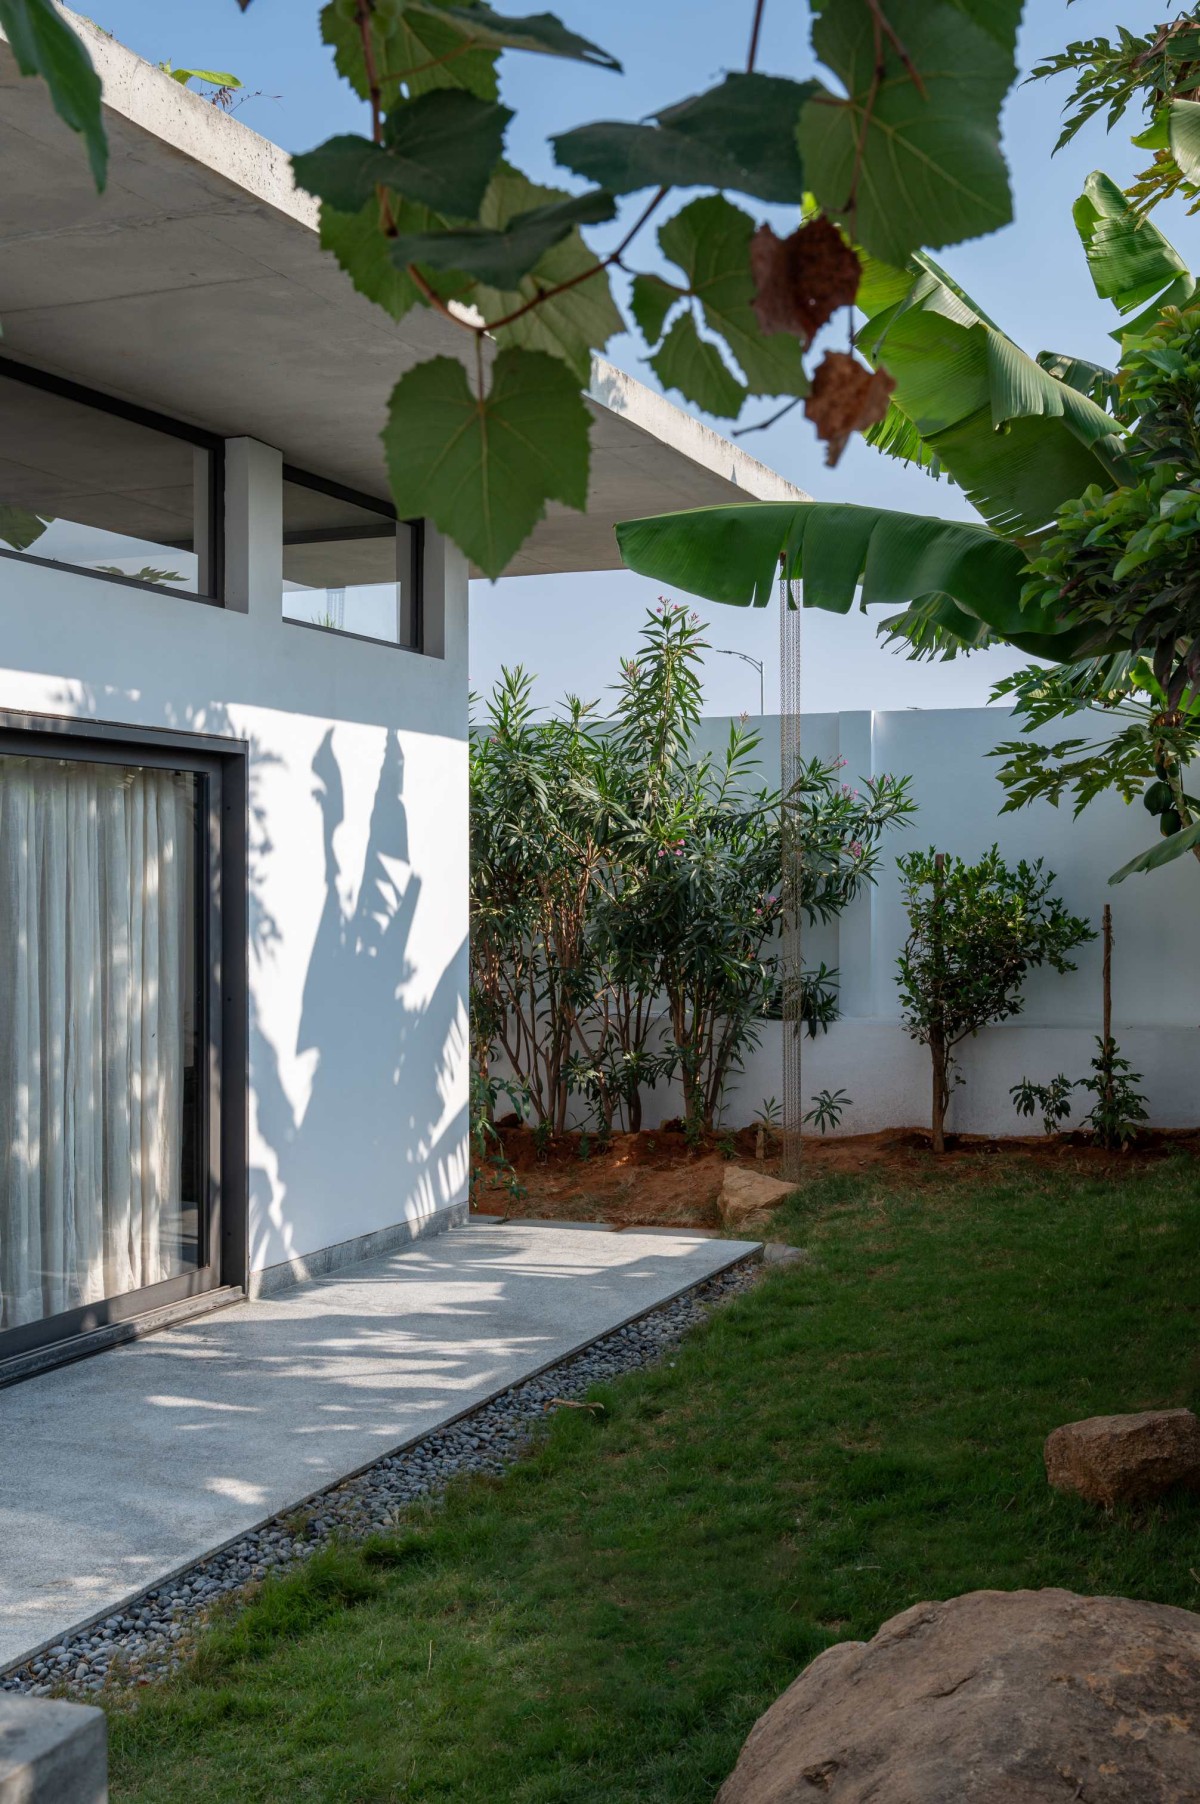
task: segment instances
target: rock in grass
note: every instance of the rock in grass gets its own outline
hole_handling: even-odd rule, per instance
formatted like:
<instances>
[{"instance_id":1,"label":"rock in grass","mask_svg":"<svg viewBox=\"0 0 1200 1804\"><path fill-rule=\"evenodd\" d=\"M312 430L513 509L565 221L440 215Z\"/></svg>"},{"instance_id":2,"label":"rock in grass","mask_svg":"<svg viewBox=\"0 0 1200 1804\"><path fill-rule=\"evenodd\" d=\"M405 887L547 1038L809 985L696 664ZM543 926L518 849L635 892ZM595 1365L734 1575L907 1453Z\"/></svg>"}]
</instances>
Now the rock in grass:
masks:
<instances>
[{"instance_id":1,"label":"rock in grass","mask_svg":"<svg viewBox=\"0 0 1200 1804\"><path fill-rule=\"evenodd\" d=\"M1200 1616L1179 1607L1047 1591L973 1592L942 1603L919 1603L884 1624L871 1642L844 1642L818 1657L757 1722L715 1804L959 1804L1180 1804L1200 1795Z\"/></svg>"},{"instance_id":2,"label":"rock in grass","mask_svg":"<svg viewBox=\"0 0 1200 1804\"><path fill-rule=\"evenodd\" d=\"M770 1212L795 1191L795 1185L730 1164L726 1169L718 1202L722 1221L727 1228L735 1229L759 1223L766 1219Z\"/></svg>"},{"instance_id":3,"label":"rock in grass","mask_svg":"<svg viewBox=\"0 0 1200 1804\"><path fill-rule=\"evenodd\" d=\"M1056 1428L1045 1441L1044 1456L1048 1481L1054 1489L1073 1492L1109 1508L1113 1503L1150 1501L1179 1483L1200 1484L1200 1420L1186 1408L1088 1418Z\"/></svg>"}]
</instances>

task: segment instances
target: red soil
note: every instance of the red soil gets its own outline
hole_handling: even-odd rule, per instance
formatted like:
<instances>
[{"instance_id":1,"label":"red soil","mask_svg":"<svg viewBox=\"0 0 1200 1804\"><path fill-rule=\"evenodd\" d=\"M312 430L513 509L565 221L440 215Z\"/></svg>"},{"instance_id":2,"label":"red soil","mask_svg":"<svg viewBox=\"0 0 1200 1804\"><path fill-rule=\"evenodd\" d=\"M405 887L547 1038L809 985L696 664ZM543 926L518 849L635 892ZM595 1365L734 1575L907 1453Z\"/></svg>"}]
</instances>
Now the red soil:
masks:
<instances>
[{"instance_id":1,"label":"red soil","mask_svg":"<svg viewBox=\"0 0 1200 1804\"><path fill-rule=\"evenodd\" d=\"M693 1150L677 1126L614 1136L607 1147L575 1132L554 1138L540 1152L533 1134L527 1127L506 1126L499 1129L505 1155L524 1194L513 1192L509 1175L485 1166L476 1187L477 1212L538 1219L599 1220L618 1226L674 1225L713 1228L720 1226L717 1201L728 1157L748 1166L755 1163L756 1128L708 1136ZM1139 1164L1181 1151L1200 1157L1200 1131L1148 1132L1126 1154L1108 1154L1079 1135L1014 1137L950 1136L943 1158L931 1155L927 1131L898 1128L868 1135L827 1138L804 1136L803 1157L808 1173L869 1171L909 1182L959 1177L1002 1176L1006 1168L1088 1170L1116 1176ZM763 1170L775 1172L777 1149L769 1141Z\"/></svg>"}]
</instances>

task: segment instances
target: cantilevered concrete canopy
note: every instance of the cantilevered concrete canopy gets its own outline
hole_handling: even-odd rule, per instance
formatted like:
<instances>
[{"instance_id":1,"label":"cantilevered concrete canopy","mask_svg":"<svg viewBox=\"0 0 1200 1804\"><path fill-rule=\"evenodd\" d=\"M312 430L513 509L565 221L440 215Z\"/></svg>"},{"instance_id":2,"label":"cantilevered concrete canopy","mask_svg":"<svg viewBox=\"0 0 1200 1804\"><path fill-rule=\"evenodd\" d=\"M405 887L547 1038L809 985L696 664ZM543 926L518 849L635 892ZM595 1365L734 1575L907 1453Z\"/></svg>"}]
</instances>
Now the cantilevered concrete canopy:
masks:
<instances>
[{"instance_id":1,"label":"cantilevered concrete canopy","mask_svg":"<svg viewBox=\"0 0 1200 1804\"><path fill-rule=\"evenodd\" d=\"M387 495L379 436L391 386L410 364L436 353L462 356L467 337L429 310L415 309L398 324L360 295L317 241L317 205L293 186L287 154L77 18L103 80L111 161L107 192L96 196L80 141L52 113L40 82L20 78L8 47L0 38L0 318L3 353L228 436L257 438L280 449L288 461L377 496ZM803 498L791 484L638 382L598 359L593 374L592 480L587 516L556 506L513 562L509 574L605 569L620 564L611 526L620 518L738 499Z\"/></svg>"}]
</instances>

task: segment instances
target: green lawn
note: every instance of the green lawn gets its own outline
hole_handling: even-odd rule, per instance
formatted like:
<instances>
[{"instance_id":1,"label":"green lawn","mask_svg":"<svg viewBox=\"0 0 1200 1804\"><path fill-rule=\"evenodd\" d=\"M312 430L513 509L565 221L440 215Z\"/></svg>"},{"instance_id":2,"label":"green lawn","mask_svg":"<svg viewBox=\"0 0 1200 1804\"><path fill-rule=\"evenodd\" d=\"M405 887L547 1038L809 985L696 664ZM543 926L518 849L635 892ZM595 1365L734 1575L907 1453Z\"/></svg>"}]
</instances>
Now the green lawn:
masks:
<instances>
[{"instance_id":1,"label":"green lawn","mask_svg":"<svg viewBox=\"0 0 1200 1804\"><path fill-rule=\"evenodd\" d=\"M1030 1171L997 1178L995 1161L906 1188L872 1177L814 1182L777 1219L776 1233L812 1249L813 1264L779 1270L717 1316L665 1367L598 1392L607 1414L561 1411L541 1451L504 1480L457 1488L444 1509L414 1510L408 1532L385 1544L323 1555L206 1638L196 1669L110 1716L116 1802L464 1800L476 1804L708 1804L757 1714L815 1653L835 1639L866 1636L910 1602L978 1588L1058 1585L1200 1606L1200 1502L1181 1496L1146 1514L1105 1516L1045 1488L1041 1440L1058 1422L1092 1414L1196 1401L1200 1166L1180 1161L1131 1169L1119 1181Z\"/></svg>"}]
</instances>

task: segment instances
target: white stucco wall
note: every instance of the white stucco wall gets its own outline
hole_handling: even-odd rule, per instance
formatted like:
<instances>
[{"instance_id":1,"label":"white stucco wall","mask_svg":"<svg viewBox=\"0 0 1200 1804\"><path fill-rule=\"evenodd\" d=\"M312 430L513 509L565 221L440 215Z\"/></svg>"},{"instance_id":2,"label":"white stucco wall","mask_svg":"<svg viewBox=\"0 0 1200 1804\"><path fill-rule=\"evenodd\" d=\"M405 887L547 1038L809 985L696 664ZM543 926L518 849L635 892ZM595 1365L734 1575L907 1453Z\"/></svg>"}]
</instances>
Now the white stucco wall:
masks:
<instances>
[{"instance_id":1,"label":"white stucco wall","mask_svg":"<svg viewBox=\"0 0 1200 1804\"><path fill-rule=\"evenodd\" d=\"M895 870L895 854L924 845L973 859L997 841L1006 860L1044 858L1067 905L1099 928L1103 905L1111 902L1114 923L1113 1020L1122 1051L1142 1074L1154 1124L1179 1127L1200 1124L1200 870L1191 857L1111 889L1107 878L1133 855L1155 842L1156 824L1141 806L1106 795L1073 820L1069 802L1056 809L1044 803L1001 817L1004 797L989 750L1017 734L1006 711L981 709L807 715L802 723L803 755L846 758L845 778L852 783L869 773L909 775L919 811L907 829L887 836L878 886L867 891L836 924L808 931L804 958L841 968L842 1018L829 1033L803 1043L804 1094L844 1088L854 1101L840 1125L843 1134L929 1122L929 1057L900 1028L894 963L908 931ZM951 1101L949 1125L959 1131L998 1134L1039 1131L1014 1111L1008 1089L1025 1075L1042 1082L1062 1070L1071 1078L1086 1076L1101 1018L1101 952L1098 940L1077 952L1075 973L1034 972L1025 985L1022 1015L963 1044L960 1067L966 1081ZM770 1022L726 1106L725 1119L737 1126L753 1117L765 1098L782 1094L780 1025ZM763 781L779 781L778 718L763 721ZM662 1088L645 1099L648 1125L678 1112L678 1097ZM728 718L702 721L699 744L716 750L728 736ZM1088 722L1053 733L1052 738L1087 734Z\"/></svg>"},{"instance_id":2,"label":"white stucco wall","mask_svg":"<svg viewBox=\"0 0 1200 1804\"><path fill-rule=\"evenodd\" d=\"M444 1208L465 1199L467 1174L467 575L458 551L429 530L425 566L427 641L436 655L421 656L284 623L281 611L281 461L277 452L241 439L227 453L228 607L220 609L9 559L0 560L0 708L241 738L251 747L249 861L250 1267L253 1272Z\"/></svg>"}]
</instances>

